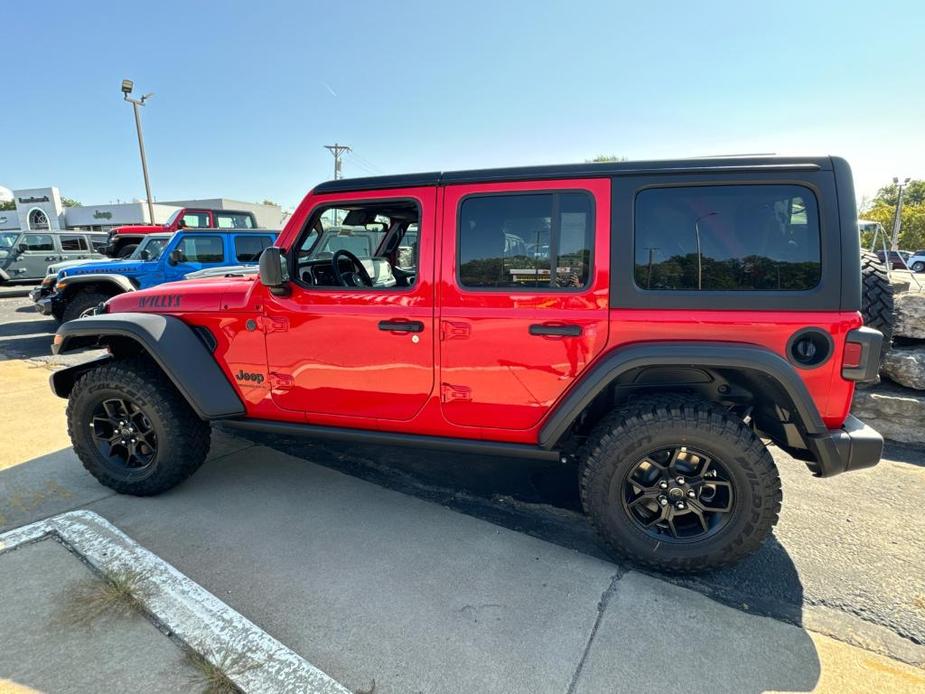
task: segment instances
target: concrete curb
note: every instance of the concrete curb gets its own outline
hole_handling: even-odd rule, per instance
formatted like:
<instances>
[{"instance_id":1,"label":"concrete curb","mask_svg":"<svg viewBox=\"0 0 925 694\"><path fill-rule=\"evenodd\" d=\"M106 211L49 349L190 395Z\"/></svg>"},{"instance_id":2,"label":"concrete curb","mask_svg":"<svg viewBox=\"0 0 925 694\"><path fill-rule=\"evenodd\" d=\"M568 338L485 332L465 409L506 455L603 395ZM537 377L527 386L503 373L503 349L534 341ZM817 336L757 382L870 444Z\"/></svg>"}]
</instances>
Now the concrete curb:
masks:
<instances>
[{"instance_id":1,"label":"concrete curb","mask_svg":"<svg viewBox=\"0 0 925 694\"><path fill-rule=\"evenodd\" d=\"M350 694L348 690L160 558L138 544L96 513L81 510L65 513L0 534L0 554L50 536L56 537L80 556L93 568L105 574L129 569L142 575L140 597L145 607L163 627L218 668L231 657L240 656L243 663L255 663L255 667L225 674L245 692L306 692L316 694Z\"/></svg>"}]
</instances>

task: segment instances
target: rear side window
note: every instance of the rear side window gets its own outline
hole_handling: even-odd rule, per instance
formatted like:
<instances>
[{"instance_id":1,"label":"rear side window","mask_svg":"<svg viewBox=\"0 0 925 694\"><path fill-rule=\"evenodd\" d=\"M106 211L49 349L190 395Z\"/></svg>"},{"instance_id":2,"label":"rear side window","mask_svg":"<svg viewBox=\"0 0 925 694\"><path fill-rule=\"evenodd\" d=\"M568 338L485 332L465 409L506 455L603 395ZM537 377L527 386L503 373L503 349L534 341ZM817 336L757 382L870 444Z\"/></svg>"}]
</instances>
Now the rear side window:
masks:
<instances>
[{"instance_id":1,"label":"rear side window","mask_svg":"<svg viewBox=\"0 0 925 694\"><path fill-rule=\"evenodd\" d=\"M86 239L82 236L70 236L62 235L60 237L61 251L87 251L88 247Z\"/></svg>"},{"instance_id":2,"label":"rear side window","mask_svg":"<svg viewBox=\"0 0 925 694\"><path fill-rule=\"evenodd\" d=\"M638 192L635 201L634 231L635 281L638 287L648 290L733 291L797 291L815 289L821 278L820 228L817 201L812 191L801 185L746 185L652 188Z\"/></svg>"},{"instance_id":3,"label":"rear side window","mask_svg":"<svg viewBox=\"0 0 925 694\"><path fill-rule=\"evenodd\" d=\"M589 284L593 227L593 201L589 194L577 192L473 196L461 202L458 236L459 279L461 286L475 288L540 289L575 289L585 287Z\"/></svg>"},{"instance_id":4,"label":"rear side window","mask_svg":"<svg viewBox=\"0 0 925 694\"><path fill-rule=\"evenodd\" d=\"M188 228L208 228L210 224L209 220L209 216L207 212L186 212L183 216L182 221L184 226Z\"/></svg>"},{"instance_id":5,"label":"rear side window","mask_svg":"<svg viewBox=\"0 0 925 694\"><path fill-rule=\"evenodd\" d=\"M273 241L270 237L258 237L236 236L234 242L236 258L238 262L256 262L264 248L272 245Z\"/></svg>"},{"instance_id":6,"label":"rear side window","mask_svg":"<svg viewBox=\"0 0 925 694\"><path fill-rule=\"evenodd\" d=\"M246 214L222 212L214 212L215 224L217 228L228 229L251 229L255 228L252 217Z\"/></svg>"},{"instance_id":7,"label":"rear side window","mask_svg":"<svg viewBox=\"0 0 925 694\"><path fill-rule=\"evenodd\" d=\"M200 235L199 234L187 236L180 241L177 248L181 253L184 262L212 263L222 262L224 257L223 242L222 237Z\"/></svg>"}]
</instances>

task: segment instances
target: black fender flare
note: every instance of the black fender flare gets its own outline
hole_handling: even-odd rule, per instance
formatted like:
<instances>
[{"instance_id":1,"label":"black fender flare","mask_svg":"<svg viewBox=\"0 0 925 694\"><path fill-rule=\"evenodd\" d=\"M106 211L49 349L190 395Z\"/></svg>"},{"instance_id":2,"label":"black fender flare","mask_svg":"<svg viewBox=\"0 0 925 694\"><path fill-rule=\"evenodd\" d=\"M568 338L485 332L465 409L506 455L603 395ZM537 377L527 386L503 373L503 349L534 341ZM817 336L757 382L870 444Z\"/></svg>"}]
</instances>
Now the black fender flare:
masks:
<instances>
[{"instance_id":1,"label":"black fender flare","mask_svg":"<svg viewBox=\"0 0 925 694\"><path fill-rule=\"evenodd\" d=\"M550 449L556 445L583 410L602 392L622 375L636 369L665 366L719 369L746 372L777 385L791 401L785 405L792 407L802 431L809 438L825 435L828 431L808 390L792 365L779 355L763 347L742 343L699 341L646 342L618 348L602 357L568 392L547 418L540 431L538 444L543 448Z\"/></svg>"},{"instance_id":2,"label":"black fender flare","mask_svg":"<svg viewBox=\"0 0 925 694\"><path fill-rule=\"evenodd\" d=\"M64 323L58 328L53 346L53 353L60 354L82 348L104 345L107 337L114 336L134 341L153 359L202 419L211 420L244 415L245 411L242 401L206 345L191 327L176 317L144 313L120 313L91 316ZM79 374L98 365L97 361L56 371L51 378L52 389L59 397L67 397Z\"/></svg>"}]
</instances>

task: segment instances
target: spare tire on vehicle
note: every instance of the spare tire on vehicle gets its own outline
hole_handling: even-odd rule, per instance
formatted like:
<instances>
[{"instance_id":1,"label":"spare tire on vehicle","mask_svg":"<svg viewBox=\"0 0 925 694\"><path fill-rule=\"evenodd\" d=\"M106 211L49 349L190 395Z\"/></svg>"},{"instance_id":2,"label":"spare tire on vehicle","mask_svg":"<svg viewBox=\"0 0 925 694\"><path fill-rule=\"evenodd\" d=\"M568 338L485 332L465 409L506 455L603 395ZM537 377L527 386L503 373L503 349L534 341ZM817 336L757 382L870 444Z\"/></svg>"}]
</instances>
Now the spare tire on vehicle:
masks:
<instances>
[{"instance_id":1,"label":"spare tire on vehicle","mask_svg":"<svg viewBox=\"0 0 925 694\"><path fill-rule=\"evenodd\" d=\"M893 330L893 313L894 307L893 288L890 282L886 267L876 254L862 250L861 255L862 281L862 304L861 311L865 325L880 331L884 337L881 350L881 361L890 349Z\"/></svg>"}]
</instances>

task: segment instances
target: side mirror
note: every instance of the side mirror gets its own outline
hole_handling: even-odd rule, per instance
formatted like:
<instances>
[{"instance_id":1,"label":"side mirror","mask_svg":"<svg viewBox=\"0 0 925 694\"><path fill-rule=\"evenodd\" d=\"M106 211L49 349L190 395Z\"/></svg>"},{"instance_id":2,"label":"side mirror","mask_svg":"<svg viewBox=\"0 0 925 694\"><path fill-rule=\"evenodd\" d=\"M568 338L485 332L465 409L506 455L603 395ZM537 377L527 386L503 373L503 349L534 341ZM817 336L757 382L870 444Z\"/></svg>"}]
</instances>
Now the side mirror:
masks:
<instances>
[{"instance_id":1,"label":"side mirror","mask_svg":"<svg viewBox=\"0 0 925 694\"><path fill-rule=\"evenodd\" d=\"M171 251L168 257L167 261L169 265L174 266L181 262L183 258L182 253L178 249L174 249L176 250Z\"/></svg>"},{"instance_id":2,"label":"side mirror","mask_svg":"<svg viewBox=\"0 0 925 694\"><path fill-rule=\"evenodd\" d=\"M259 258L259 277L262 284L269 288L270 292L276 295L288 295L288 274L285 261L279 248L270 246L264 249Z\"/></svg>"},{"instance_id":3,"label":"side mirror","mask_svg":"<svg viewBox=\"0 0 925 694\"><path fill-rule=\"evenodd\" d=\"M17 247L16 249L19 254L26 252L28 249L28 245L25 243L20 243Z\"/></svg>"},{"instance_id":4,"label":"side mirror","mask_svg":"<svg viewBox=\"0 0 925 694\"><path fill-rule=\"evenodd\" d=\"M147 249L140 251L140 259L145 261L150 260L150 253Z\"/></svg>"}]
</instances>

